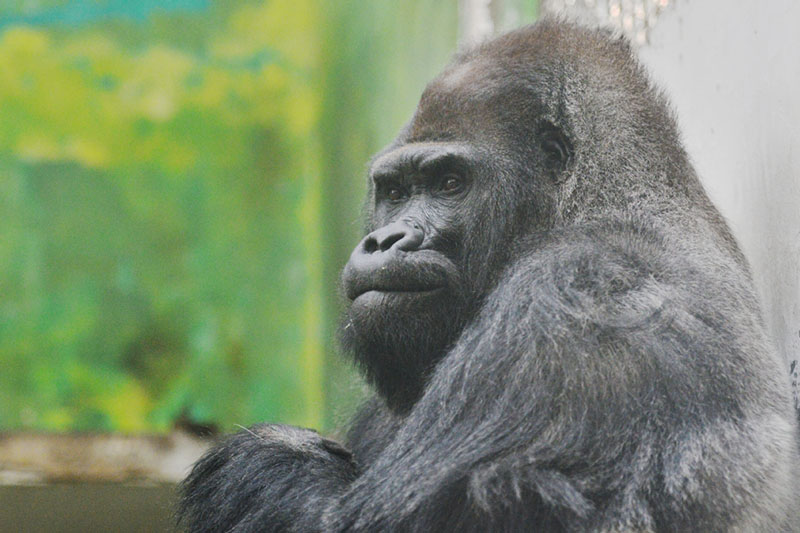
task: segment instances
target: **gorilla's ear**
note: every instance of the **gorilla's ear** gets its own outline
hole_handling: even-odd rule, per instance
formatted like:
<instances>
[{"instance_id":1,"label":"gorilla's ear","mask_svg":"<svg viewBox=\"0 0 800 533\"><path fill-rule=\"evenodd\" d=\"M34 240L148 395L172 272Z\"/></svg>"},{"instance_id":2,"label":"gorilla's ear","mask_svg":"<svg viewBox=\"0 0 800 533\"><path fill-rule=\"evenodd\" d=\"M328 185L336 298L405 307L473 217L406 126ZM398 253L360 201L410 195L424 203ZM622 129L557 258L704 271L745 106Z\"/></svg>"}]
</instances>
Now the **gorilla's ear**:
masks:
<instances>
[{"instance_id":1,"label":"gorilla's ear","mask_svg":"<svg viewBox=\"0 0 800 533\"><path fill-rule=\"evenodd\" d=\"M540 145L545 157L548 168L552 169L552 173L553 177L556 181L560 180L562 172L568 168L573 158L573 148L572 144L561 128L548 121L543 121L538 128L538 137Z\"/></svg>"}]
</instances>

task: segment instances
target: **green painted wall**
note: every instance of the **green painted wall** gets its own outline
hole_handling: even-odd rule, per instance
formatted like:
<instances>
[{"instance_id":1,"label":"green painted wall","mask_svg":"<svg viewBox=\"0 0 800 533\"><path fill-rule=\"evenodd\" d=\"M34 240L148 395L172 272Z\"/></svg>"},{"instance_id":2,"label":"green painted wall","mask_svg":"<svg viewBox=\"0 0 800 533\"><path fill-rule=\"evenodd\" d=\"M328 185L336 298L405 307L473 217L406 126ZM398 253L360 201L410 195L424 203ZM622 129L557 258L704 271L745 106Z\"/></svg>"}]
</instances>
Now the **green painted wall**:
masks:
<instances>
[{"instance_id":1,"label":"green painted wall","mask_svg":"<svg viewBox=\"0 0 800 533\"><path fill-rule=\"evenodd\" d=\"M350 367L336 354L334 332L340 303L336 291L337 275L359 233L365 164L371 154L390 139L410 115L426 80L442 67L456 46L457 2L321 0L223 1L52 1L4 2L0 13L0 429L146 431L167 431L179 418L229 428L269 420L330 429L357 399L361 388Z\"/></svg>"}]
</instances>

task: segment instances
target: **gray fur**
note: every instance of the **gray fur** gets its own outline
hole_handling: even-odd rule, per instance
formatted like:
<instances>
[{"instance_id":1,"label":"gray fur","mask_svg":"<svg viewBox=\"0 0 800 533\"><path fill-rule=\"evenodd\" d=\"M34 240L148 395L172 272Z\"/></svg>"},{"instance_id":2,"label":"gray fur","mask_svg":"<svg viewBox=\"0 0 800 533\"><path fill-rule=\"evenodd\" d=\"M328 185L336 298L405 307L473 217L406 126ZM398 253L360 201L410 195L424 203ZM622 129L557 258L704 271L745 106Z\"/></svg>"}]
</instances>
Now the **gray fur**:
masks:
<instances>
[{"instance_id":1,"label":"gray fur","mask_svg":"<svg viewBox=\"0 0 800 533\"><path fill-rule=\"evenodd\" d=\"M200 461L183 487L182 524L192 531L689 531L800 532L798 432L787 376L766 334L746 261L722 218L709 202L683 148L665 97L652 85L625 42L605 32L547 20L461 53L426 89L413 120L372 165L365 240L355 250L342 279L352 303L342 327L342 341L378 392L353 422L345 449L306 430L275 425L236 435Z\"/></svg>"}]
</instances>

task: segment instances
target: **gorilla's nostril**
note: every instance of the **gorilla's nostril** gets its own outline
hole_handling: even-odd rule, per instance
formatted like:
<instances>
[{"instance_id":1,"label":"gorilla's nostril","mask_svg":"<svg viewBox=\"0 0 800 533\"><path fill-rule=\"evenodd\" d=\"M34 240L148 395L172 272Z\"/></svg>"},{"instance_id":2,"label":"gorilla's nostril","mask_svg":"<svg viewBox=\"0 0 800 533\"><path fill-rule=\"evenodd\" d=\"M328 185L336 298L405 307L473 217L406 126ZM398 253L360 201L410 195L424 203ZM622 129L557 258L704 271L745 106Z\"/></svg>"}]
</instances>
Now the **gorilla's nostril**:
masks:
<instances>
[{"instance_id":1,"label":"gorilla's nostril","mask_svg":"<svg viewBox=\"0 0 800 533\"><path fill-rule=\"evenodd\" d=\"M369 253L375 253L378 249L378 243L376 239L372 237L369 237L364 240L363 247L364 252Z\"/></svg>"},{"instance_id":2,"label":"gorilla's nostril","mask_svg":"<svg viewBox=\"0 0 800 533\"><path fill-rule=\"evenodd\" d=\"M393 233L389 235L381 241L380 246L380 250L384 252L388 250L393 246L399 241L405 237L405 233L400 232L396 233Z\"/></svg>"},{"instance_id":3,"label":"gorilla's nostril","mask_svg":"<svg viewBox=\"0 0 800 533\"><path fill-rule=\"evenodd\" d=\"M408 224L404 222L394 222L376 230L369 234L364 240L359 250L363 253L370 254L381 252L388 252L393 249L405 251L413 251L418 249L424 239L424 233L419 225L412 227Z\"/></svg>"}]
</instances>

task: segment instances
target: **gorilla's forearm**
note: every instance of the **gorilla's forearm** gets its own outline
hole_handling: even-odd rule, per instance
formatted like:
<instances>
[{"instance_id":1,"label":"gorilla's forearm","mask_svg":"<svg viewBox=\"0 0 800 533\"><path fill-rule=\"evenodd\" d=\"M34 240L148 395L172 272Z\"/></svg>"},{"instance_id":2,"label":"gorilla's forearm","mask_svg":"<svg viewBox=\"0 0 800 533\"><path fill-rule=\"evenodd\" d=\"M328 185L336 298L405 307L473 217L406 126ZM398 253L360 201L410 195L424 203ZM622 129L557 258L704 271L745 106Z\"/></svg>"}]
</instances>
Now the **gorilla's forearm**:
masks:
<instances>
[{"instance_id":1,"label":"gorilla's forearm","mask_svg":"<svg viewBox=\"0 0 800 533\"><path fill-rule=\"evenodd\" d=\"M523 530L537 523L542 531L647 530L670 512L682 517L679 531L724 531L749 523L742 510L769 505L768 497L739 486L732 472L744 472L756 479L775 479L782 474L776 466L789 458L776 456L769 441L792 439L789 411L775 410L781 394L769 392L769 383L757 384L766 392L745 408L736 408L734 384L754 374L747 361L748 353L761 349L758 330L753 325L722 320L716 305L749 305L753 297L748 288L685 275L697 267L652 229L613 222L596 224L560 237L540 252L520 260L509 277L488 298L483 311L437 368L424 394L385 449L326 512L326 531L424 530L449 531ZM692 358L693 353L718 353L713 363ZM667 485L671 490L654 501L651 497ZM720 404L712 400L728 394L732 403ZM708 497L724 488L731 498ZM626 497L608 502L611 489ZM709 458L687 468L694 456ZM590 283L580 272L592 268ZM631 393L640 400L631 406Z\"/></svg>"},{"instance_id":2,"label":"gorilla's forearm","mask_svg":"<svg viewBox=\"0 0 800 533\"><path fill-rule=\"evenodd\" d=\"M434 372L423 396L406 416L390 415L379 400L368 405L356 419L348 444L355 456L310 431L282 426L261 426L239 434L201 461L185 484L183 512L192 519L192 531L212 531L234 523L237 531L460 531L521 530L536 524L544 531L647 530L664 514L678 510L682 530L723 531L747 522L740 509L765 505L762 495L738 488L729 473L744 470L756 480L780 476L769 440L791 438L790 427L771 406L776 400L769 392L732 412L709 399L723 397L729 380L741 381L749 373L742 350L758 350L759 340L749 324L724 321L709 301L747 304L750 291L704 278L686 283L685 272L693 269L656 230L616 223L596 224L569 232L513 265L513 273L488 297L483 310ZM679 499L649 497L666 486L682 487ZM690 357L696 352L721 354L713 365ZM685 465L694 455L714 457L687 469ZM722 487L733 497L709 500L708 496ZM607 502L610 487L625 498ZM590 282L578 274L588 267L594 272ZM675 416L667 421L658 415L668 410ZM632 390L641 401L630 405ZM770 414L755 419L748 411Z\"/></svg>"},{"instance_id":3,"label":"gorilla's forearm","mask_svg":"<svg viewBox=\"0 0 800 533\"><path fill-rule=\"evenodd\" d=\"M731 472L743 472L755 479L775 479L785 458L777 457L770 441L792 439L791 426L774 407L779 401L767 383L753 383L765 392L758 398L736 399L733 385L755 374L748 366L746 352L761 349L755 325L723 320L714 305L750 305L750 290L706 278L687 281L686 272L697 269L654 229L614 222L593 224L558 236L540 251L517 260L510 275L489 295L482 311L433 373L423 396L407 415L390 415L380 401L371 402L356 419L348 443L355 456L310 431L282 426L261 426L239 434L201 461L185 485L183 511L194 531L211 531L236 523L235 531L456 531L523 530L536 523L542 531L649 530L666 514L674 513L670 523L686 531L724 531L748 523L741 510L766 506L770 496L739 487ZM713 363L692 358L693 353L718 353ZM723 488L731 498L709 498ZM728 393L730 404L714 403ZM592 268L590 282L581 272ZM608 500L610 492L625 496ZM707 457L693 464L692 457Z\"/></svg>"},{"instance_id":4,"label":"gorilla's forearm","mask_svg":"<svg viewBox=\"0 0 800 533\"><path fill-rule=\"evenodd\" d=\"M190 532L209 532L226 531L249 532L265 531L306 532L320 531L321 515L330 500L344 490L357 477L357 468L349 452L333 441L321 437L313 431L289 426L261 424L242 431L232 436L206 454L194 467L189 477L183 482L178 516L181 527Z\"/></svg>"}]
</instances>

